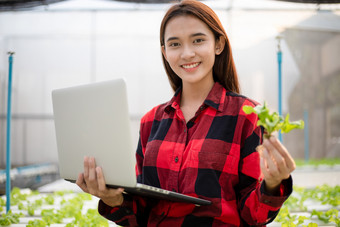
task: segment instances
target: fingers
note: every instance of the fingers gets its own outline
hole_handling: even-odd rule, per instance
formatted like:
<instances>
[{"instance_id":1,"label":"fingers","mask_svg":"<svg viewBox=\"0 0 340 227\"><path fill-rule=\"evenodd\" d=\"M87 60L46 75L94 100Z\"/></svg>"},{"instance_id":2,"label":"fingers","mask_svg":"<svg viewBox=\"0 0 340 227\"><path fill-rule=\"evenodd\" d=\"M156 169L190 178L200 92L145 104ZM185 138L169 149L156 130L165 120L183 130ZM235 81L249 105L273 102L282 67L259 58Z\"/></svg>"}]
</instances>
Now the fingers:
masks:
<instances>
[{"instance_id":1,"label":"fingers","mask_svg":"<svg viewBox=\"0 0 340 227\"><path fill-rule=\"evenodd\" d=\"M89 175L89 170L88 161L89 157L85 156L84 159L83 166L84 164L84 178L87 179Z\"/></svg>"},{"instance_id":2,"label":"fingers","mask_svg":"<svg viewBox=\"0 0 340 227\"><path fill-rule=\"evenodd\" d=\"M92 157L84 157L84 174L79 174L78 178L76 182L79 187L85 192L89 193L103 200L104 203L111 206L118 206L122 204L124 200L122 194L124 189L120 188L116 189L107 189L106 184L104 177L103 171L102 171L101 167L96 167L95 159Z\"/></svg>"},{"instance_id":3,"label":"fingers","mask_svg":"<svg viewBox=\"0 0 340 227\"><path fill-rule=\"evenodd\" d=\"M92 182L97 183L96 176L96 166L94 157L90 157L88 160L89 171L89 175L88 177L90 182Z\"/></svg>"},{"instance_id":4,"label":"fingers","mask_svg":"<svg viewBox=\"0 0 340 227\"><path fill-rule=\"evenodd\" d=\"M266 163L265 159L261 157L260 160L260 165L262 173L264 177L264 179L268 179L272 178L272 177L269 172L268 169L267 163Z\"/></svg>"},{"instance_id":5,"label":"fingers","mask_svg":"<svg viewBox=\"0 0 340 227\"><path fill-rule=\"evenodd\" d=\"M266 183L266 190L271 192L272 194L277 192L277 188L279 184L283 181L282 180L286 178L286 174L282 174L282 170L279 170L279 168L276 163L274 158L272 156L268 150L268 146L267 148L264 144L261 154L260 165L263 176Z\"/></svg>"},{"instance_id":6,"label":"fingers","mask_svg":"<svg viewBox=\"0 0 340 227\"><path fill-rule=\"evenodd\" d=\"M84 179L87 186L87 190L88 190L90 194L95 195L97 194L98 188L97 176L96 172L96 168L95 159L92 157L84 157Z\"/></svg>"},{"instance_id":7,"label":"fingers","mask_svg":"<svg viewBox=\"0 0 340 227\"><path fill-rule=\"evenodd\" d=\"M105 203L110 206L115 207L113 206L118 206L122 204L124 199L123 198L122 194L124 190L123 188L113 189L108 189L105 182L104 175L101 168L100 167L96 167L97 180L98 188L98 195L103 201Z\"/></svg>"},{"instance_id":8,"label":"fingers","mask_svg":"<svg viewBox=\"0 0 340 227\"><path fill-rule=\"evenodd\" d=\"M84 159L84 177L85 181L94 181L92 180L96 179L96 172L95 170L96 166L95 161L93 157L89 157L85 156Z\"/></svg>"},{"instance_id":9,"label":"fingers","mask_svg":"<svg viewBox=\"0 0 340 227\"><path fill-rule=\"evenodd\" d=\"M285 162L287 167L288 167L290 171L293 171L296 167L294 159L292 157L288 151L281 143L276 137L271 137L270 140L271 143L277 150L283 158Z\"/></svg>"},{"instance_id":10,"label":"fingers","mask_svg":"<svg viewBox=\"0 0 340 227\"><path fill-rule=\"evenodd\" d=\"M286 167L286 163L284 158L273 144L269 140L265 140L263 144L264 144L265 150L262 152L268 154L265 156L267 156L266 158L271 160L268 160L271 165L270 168L273 164L281 173L282 171L287 172L285 171Z\"/></svg>"},{"instance_id":11,"label":"fingers","mask_svg":"<svg viewBox=\"0 0 340 227\"><path fill-rule=\"evenodd\" d=\"M273 176L277 176L278 175L274 172L276 171L279 173L281 178L284 179L288 178L290 174L295 168L295 164L294 160L291 156L287 150L279 141L276 137L271 137L269 140L267 139L264 140L263 145L264 148L262 152L263 153L262 157L264 158L269 171Z\"/></svg>"},{"instance_id":12,"label":"fingers","mask_svg":"<svg viewBox=\"0 0 340 227\"><path fill-rule=\"evenodd\" d=\"M104 177L101 167L96 167L97 178L98 190L104 193L106 193L108 191L115 196L119 194L123 193L124 189L123 188L119 188L116 190L109 190L106 186L105 178Z\"/></svg>"},{"instance_id":13,"label":"fingers","mask_svg":"<svg viewBox=\"0 0 340 227\"><path fill-rule=\"evenodd\" d=\"M88 192L88 190L85 182L84 179L83 173L80 173L78 176L77 181L76 179L76 183L84 192Z\"/></svg>"},{"instance_id":14,"label":"fingers","mask_svg":"<svg viewBox=\"0 0 340 227\"><path fill-rule=\"evenodd\" d=\"M272 158L266 149L263 149L262 153L262 157L261 160L262 164L261 168L265 177L266 178L270 177L273 178L278 178L280 174L280 172L276 164L273 160Z\"/></svg>"},{"instance_id":15,"label":"fingers","mask_svg":"<svg viewBox=\"0 0 340 227\"><path fill-rule=\"evenodd\" d=\"M99 191L105 191L106 189L106 185L103 173L101 168L100 167L96 167L97 181Z\"/></svg>"}]
</instances>

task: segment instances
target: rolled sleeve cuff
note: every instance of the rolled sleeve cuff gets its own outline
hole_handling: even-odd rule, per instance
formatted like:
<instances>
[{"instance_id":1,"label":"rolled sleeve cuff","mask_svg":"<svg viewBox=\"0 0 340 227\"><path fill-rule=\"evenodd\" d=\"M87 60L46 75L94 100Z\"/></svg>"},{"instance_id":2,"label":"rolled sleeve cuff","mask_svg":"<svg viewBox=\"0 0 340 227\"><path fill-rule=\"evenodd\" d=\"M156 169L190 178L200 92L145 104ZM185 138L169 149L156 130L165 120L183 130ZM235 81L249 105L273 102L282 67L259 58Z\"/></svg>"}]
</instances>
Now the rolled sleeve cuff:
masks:
<instances>
[{"instance_id":1,"label":"rolled sleeve cuff","mask_svg":"<svg viewBox=\"0 0 340 227\"><path fill-rule=\"evenodd\" d=\"M282 181L280 187L280 195L276 196L271 195L270 193L266 191L264 181L262 182L260 190L261 194L260 199L260 203L263 203L273 207L281 207L282 205L288 197L289 197L293 190L293 181L291 175L289 178Z\"/></svg>"},{"instance_id":2,"label":"rolled sleeve cuff","mask_svg":"<svg viewBox=\"0 0 340 227\"><path fill-rule=\"evenodd\" d=\"M101 200L99 200L98 207L98 213L104 217L110 220L115 222L119 221L123 219L127 216L133 215L132 202L130 196L126 195L122 195L124 196L124 201L122 205L121 206L113 207L109 206L106 204Z\"/></svg>"}]
</instances>

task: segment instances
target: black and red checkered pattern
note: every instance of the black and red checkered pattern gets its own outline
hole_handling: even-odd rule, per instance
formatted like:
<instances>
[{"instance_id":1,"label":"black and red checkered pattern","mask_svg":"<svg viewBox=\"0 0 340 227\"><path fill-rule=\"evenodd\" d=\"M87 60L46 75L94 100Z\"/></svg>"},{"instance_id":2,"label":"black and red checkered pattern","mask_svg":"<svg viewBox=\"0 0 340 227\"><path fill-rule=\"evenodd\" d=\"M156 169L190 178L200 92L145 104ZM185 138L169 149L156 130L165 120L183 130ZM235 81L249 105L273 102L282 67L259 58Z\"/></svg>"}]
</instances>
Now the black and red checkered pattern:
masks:
<instances>
[{"instance_id":1,"label":"black and red checkered pattern","mask_svg":"<svg viewBox=\"0 0 340 227\"><path fill-rule=\"evenodd\" d=\"M264 225L274 219L283 203L291 193L292 187L291 178L281 183L281 196L272 196L267 194L264 189L259 162L259 155L255 148L261 143L262 137L261 128L257 126L257 118L255 114L247 115L241 110L244 105L255 106L257 103L243 96L225 90L219 83L215 83L205 101L190 121L186 122L180 109L180 100L181 90L178 90L169 102L158 106L149 111L141 120L139 145L136 154L137 162L136 169L138 182L213 201L211 205L198 207L194 205L164 201L156 201L145 198L125 196L125 201L121 207L112 208L107 206L102 202L99 203L99 212L105 217L120 225L159 226L237 226Z\"/></svg>"}]
</instances>

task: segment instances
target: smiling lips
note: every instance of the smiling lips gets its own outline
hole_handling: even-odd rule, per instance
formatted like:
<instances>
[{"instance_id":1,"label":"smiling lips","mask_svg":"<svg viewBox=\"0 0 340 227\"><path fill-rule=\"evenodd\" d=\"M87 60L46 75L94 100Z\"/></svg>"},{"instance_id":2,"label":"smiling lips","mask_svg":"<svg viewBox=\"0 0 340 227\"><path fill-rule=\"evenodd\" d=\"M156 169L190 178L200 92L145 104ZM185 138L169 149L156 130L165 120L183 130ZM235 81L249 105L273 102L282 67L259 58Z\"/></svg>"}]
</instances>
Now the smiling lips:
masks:
<instances>
[{"instance_id":1,"label":"smiling lips","mask_svg":"<svg viewBox=\"0 0 340 227\"><path fill-rule=\"evenodd\" d=\"M201 63L199 62L195 62L197 63L184 64L180 66L187 71L192 71L196 69Z\"/></svg>"}]
</instances>

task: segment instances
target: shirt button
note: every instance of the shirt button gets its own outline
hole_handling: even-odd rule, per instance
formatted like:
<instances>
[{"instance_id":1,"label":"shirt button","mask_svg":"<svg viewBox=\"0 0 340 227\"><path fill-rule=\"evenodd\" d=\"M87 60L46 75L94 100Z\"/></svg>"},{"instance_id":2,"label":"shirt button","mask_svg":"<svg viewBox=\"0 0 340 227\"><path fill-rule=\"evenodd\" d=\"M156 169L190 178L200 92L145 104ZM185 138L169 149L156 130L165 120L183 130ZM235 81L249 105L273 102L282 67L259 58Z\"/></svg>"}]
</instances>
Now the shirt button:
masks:
<instances>
[{"instance_id":1,"label":"shirt button","mask_svg":"<svg viewBox=\"0 0 340 227\"><path fill-rule=\"evenodd\" d=\"M175 157L175 162L177 163L179 160L178 156Z\"/></svg>"},{"instance_id":2,"label":"shirt button","mask_svg":"<svg viewBox=\"0 0 340 227\"><path fill-rule=\"evenodd\" d=\"M127 215L128 213L128 215L132 213L130 210L126 209L125 211Z\"/></svg>"},{"instance_id":3,"label":"shirt button","mask_svg":"<svg viewBox=\"0 0 340 227\"><path fill-rule=\"evenodd\" d=\"M184 129L184 132L188 131L186 130L188 129Z\"/></svg>"},{"instance_id":4,"label":"shirt button","mask_svg":"<svg viewBox=\"0 0 340 227\"><path fill-rule=\"evenodd\" d=\"M200 110L204 110L204 106L202 106L201 105Z\"/></svg>"}]
</instances>

